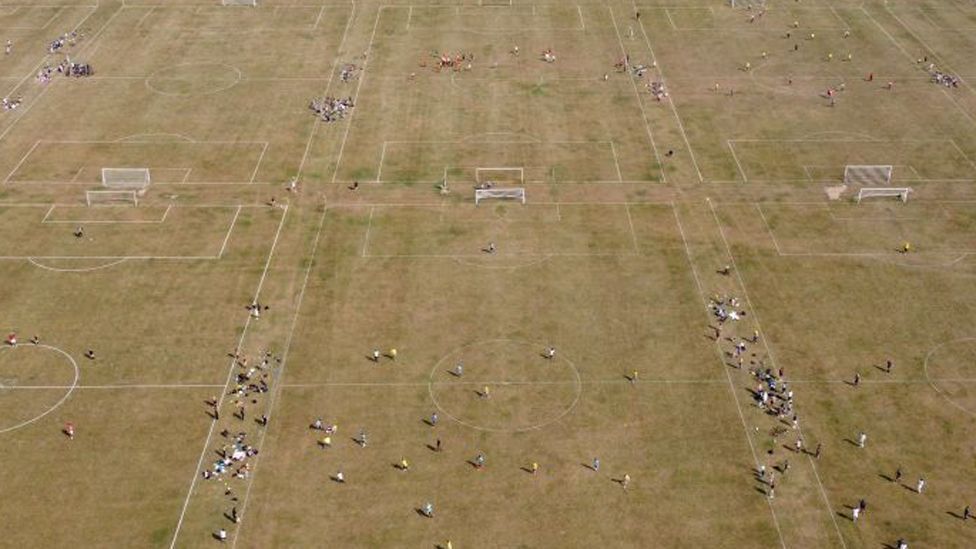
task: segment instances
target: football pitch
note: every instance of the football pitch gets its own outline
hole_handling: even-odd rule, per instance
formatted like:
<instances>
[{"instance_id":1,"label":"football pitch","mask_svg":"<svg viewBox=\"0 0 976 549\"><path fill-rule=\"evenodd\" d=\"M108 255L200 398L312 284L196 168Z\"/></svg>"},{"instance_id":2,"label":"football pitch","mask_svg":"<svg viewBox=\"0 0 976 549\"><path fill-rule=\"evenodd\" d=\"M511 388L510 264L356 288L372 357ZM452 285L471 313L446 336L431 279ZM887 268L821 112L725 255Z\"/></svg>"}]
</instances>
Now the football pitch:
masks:
<instances>
[{"instance_id":1,"label":"football pitch","mask_svg":"<svg viewBox=\"0 0 976 549\"><path fill-rule=\"evenodd\" d=\"M0 331L0 503L5 547L612 547L949 548L972 544L976 422L976 5L966 0L642 0L349 0L186 0L0 0L0 95ZM88 76L66 76L57 69L66 59L93 69ZM308 107L347 100L323 117Z\"/></svg>"}]
</instances>

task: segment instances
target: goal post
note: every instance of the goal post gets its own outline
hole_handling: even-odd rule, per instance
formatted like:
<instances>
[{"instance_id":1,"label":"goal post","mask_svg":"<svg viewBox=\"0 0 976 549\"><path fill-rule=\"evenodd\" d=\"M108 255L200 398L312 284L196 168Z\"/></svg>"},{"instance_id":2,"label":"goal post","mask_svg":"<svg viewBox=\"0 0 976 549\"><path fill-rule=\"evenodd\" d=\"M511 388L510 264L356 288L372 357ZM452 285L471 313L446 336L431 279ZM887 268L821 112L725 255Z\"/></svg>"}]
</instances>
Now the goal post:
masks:
<instances>
[{"instance_id":1,"label":"goal post","mask_svg":"<svg viewBox=\"0 0 976 549\"><path fill-rule=\"evenodd\" d=\"M145 191L149 186L151 182L150 172L148 168L102 168L102 186L108 189L119 190L128 190Z\"/></svg>"},{"instance_id":2,"label":"goal post","mask_svg":"<svg viewBox=\"0 0 976 549\"><path fill-rule=\"evenodd\" d=\"M908 187L899 188L893 187L864 187L859 190L856 199L856 203L860 203L864 198L879 197L897 197L903 202L907 202L910 193L914 190Z\"/></svg>"},{"instance_id":3,"label":"goal post","mask_svg":"<svg viewBox=\"0 0 976 549\"><path fill-rule=\"evenodd\" d=\"M526 202L525 191L523 187L513 187L509 188L501 188L475 189L475 199L476 207L483 199L512 199L519 200L523 205Z\"/></svg>"},{"instance_id":4,"label":"goal post","mask_svg":"<svg viewBox=\"0 0 976 549\"><path fill-rule=\"evenodd\" d=\"M475 177L476 181L479 186L486 183L516 185L524 185L524 168L520 167L477 167L475 170Z\"/></svg>"},{"instance_id":5,"label":"goal post","mask_svg":"<svg viewBox=\"0 0 976 549\"><path fill-rule=\"evenodd\" d=\"M221 0L221 4L224 6L246 6L257 7L257 0Z\"/></svg>"},{"instance_id":6,"label":"goal post","mask_svg":"<svg viewBox=\"0 0 976 549\"><path fill-rule=\"evenodd\" d=\"M86 203L88 207L103 205L127 205L138 206L138 193L133 190L90 190L86 192Z\"/></svg>"},{"instance_id":7,"label":"goal post","mask_svg":"<svg viewBox=\"0 0 976 549\"><path fill-rule=\"evenodd\" d=\"M883 187L888 187L891 183L893 170L893 166L889 165L846 165L844 175L844 183L848 185L863 185Z\"/></svg>"}]
</instances>

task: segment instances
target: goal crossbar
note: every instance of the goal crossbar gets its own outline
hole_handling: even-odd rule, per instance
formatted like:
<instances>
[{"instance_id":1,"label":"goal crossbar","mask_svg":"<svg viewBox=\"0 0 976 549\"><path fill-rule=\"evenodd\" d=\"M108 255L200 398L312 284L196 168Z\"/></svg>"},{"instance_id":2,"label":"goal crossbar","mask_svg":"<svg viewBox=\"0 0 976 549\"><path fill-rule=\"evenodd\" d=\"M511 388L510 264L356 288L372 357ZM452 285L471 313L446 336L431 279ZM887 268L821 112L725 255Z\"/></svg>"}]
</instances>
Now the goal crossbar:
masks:
<instances>
[{"instance_id":1,"label":"goal crossbar","mask_svg":"<svg viewBox=\"0 0 976 549\"><path fill-rule=\"evenodd\" d=\"M222 6L257 6L257 0L221 0Z\"/></svg>"},{"instance_id":2,"label":"goal crossbar","mask_svg":"<svg viewBox=\"0 0 976 549\"><path fill-rule=\"evenodd\" d=\"M909 194L914 190L909 187L864 187L859 190L855 202L860 203L863 198L878 197L898 197L903 202L907 202Z\"/></svg>"},{"instance_id":3,"label":"goal crossbar","mask_svg":"<svg viewBox=\"0 0 976 549\"><path fill-rule=\"evenodd\" d=\"M491 198L504 199L514 199L519 200L523 205L526 202L525 191L523 187L512 187L510 188L502 188L480 189L475 189L475 202L477 206L482 200Z\"/></svg>"}]
</instances>

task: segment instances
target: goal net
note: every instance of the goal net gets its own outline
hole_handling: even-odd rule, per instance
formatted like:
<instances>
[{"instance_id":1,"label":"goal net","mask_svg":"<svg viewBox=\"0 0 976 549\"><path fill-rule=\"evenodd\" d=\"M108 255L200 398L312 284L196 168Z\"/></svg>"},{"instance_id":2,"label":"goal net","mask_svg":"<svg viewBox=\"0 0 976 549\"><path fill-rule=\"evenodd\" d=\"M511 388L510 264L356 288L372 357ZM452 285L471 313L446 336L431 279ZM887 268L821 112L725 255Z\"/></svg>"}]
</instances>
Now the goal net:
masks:
<instances>
[{"instance_id":1,"label":"goal net","mask_svg":"<svg viewBox=\"0 0 976 549\"><path fill-rule=\"evenodd\" d=\"M475 178L479 187L487 185L524 185L524 169L520 167L485 167L475 169Z\"/></svg>"},{"instance_id":2,"label":"goal net","mask_svg":"<svg viewBox=\"0 0 976 549\"><path fill-rule=\"evenodd\" d=\"M102 184L105 188L130 190L145 191L151 183L149 168L102 168Z\"/></svg>"},{"instance_id":3,"label":"goal net","mask_svg":"<svg viewBox=\"0 0 976 549\"><path fill-rule=\"evenodd\" d=\"M222 6L257 6L257 0L221 0Z\"/></svg>"},{"instance_id":4,"label":"goal net","mask_svg":"<svg viewBox=\"0 0 976 549\"><path fill-rule=\"evenodd\" d=\"M89 207L101 205L138 205L138 199L137 192L133 190L91 190L86 192L86 202Z\"/></svg>"},{"instance_id":5,"label":"goal net","mask_svg":"<svg viewBox=\"0 0 976 549\"><path fill-rule=\"evenodd\" d=\"M524 205L526 201L524 188L518 187L512 187L510 188L501 188L479 189L475 189L475 201L477 206L483 199L513 199L518 200Z\"/></svg>"},{"instance_id":6,"label":"goal net","mask_svg":"<svg viewBox=\"0 0 976 549\"><path fill-rule=\"evenodd\" d=\"M893 169L892 165L846 165L844 175L844 183L850 185L888 186L891 182Z\"/></svg>"},{"instance_id":7,"label":"goal net","mask_svg":"<svg viewBox=\"0 0 976 549\"><path fill-rule=\"evenodd\" d=\"M856 202L860 203L862 199L874 197L897 197L903 202L907 202L909 194L913 192L911 188L875 187L865 187L860 189L856 198Z\"/></svg>"}]
</instances>

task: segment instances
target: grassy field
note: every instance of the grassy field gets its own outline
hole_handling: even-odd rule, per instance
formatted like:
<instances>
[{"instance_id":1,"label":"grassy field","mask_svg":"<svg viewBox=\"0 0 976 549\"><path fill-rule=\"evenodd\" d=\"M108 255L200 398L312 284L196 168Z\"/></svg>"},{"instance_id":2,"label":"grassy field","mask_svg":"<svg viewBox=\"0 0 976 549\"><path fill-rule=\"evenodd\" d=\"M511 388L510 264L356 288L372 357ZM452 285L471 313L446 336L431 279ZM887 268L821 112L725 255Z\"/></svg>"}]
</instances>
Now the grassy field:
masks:
<instances>
[{"instance_id":1,"label":"grassy field","mask_svg":"<svg viewBox=\"0 0 976 549\"><path fill-rule=\"evenodd\" d=\"M17 0L0 3L0 38L13 46L0 60L0 93L20 104L0 115L0 328L19 342L0 347L0 462L7 474L0 492L4 547L208 547L222 544L244 547L897 547L969 547L973 525L961 515L974 498L976 316L976 87L976 6L960 0L842 2L774 0L733 8L717 0L537 2L517 0L380 1L258 0L258 7L223 7L218 0ZM104 167L148 167L153 182L137 203L87 204ZM861 185L844 185L844 167L853 164L892 165L891 186L912 188L909 199L855 199ZM756 406L757 369L781 370L795 395L797 426ZM524 188L528 201L474 200L473 186L488 177ZM322 96L350 97L356 105L339 122L317 120L307 104ZM216 478L205 478L242 432L253 453ZM94 77L36 77L65 58L93 65ZM731 298L741 315L719 327L711 305ZM961 79L955 88L932 83L928 65ZM327 445L310 425L318 418L339 428ZM458 68L435 68L441 53L466 56ZM57 54L47 51L52 39L78 32ZM614 68L626 56L644 75ZM863 498L869 507L856 523L851 512ZM648 88L654 81L668 92L658 100ZM733 350L746 341L741 369Z\"/></svg>"}]
</instances>

